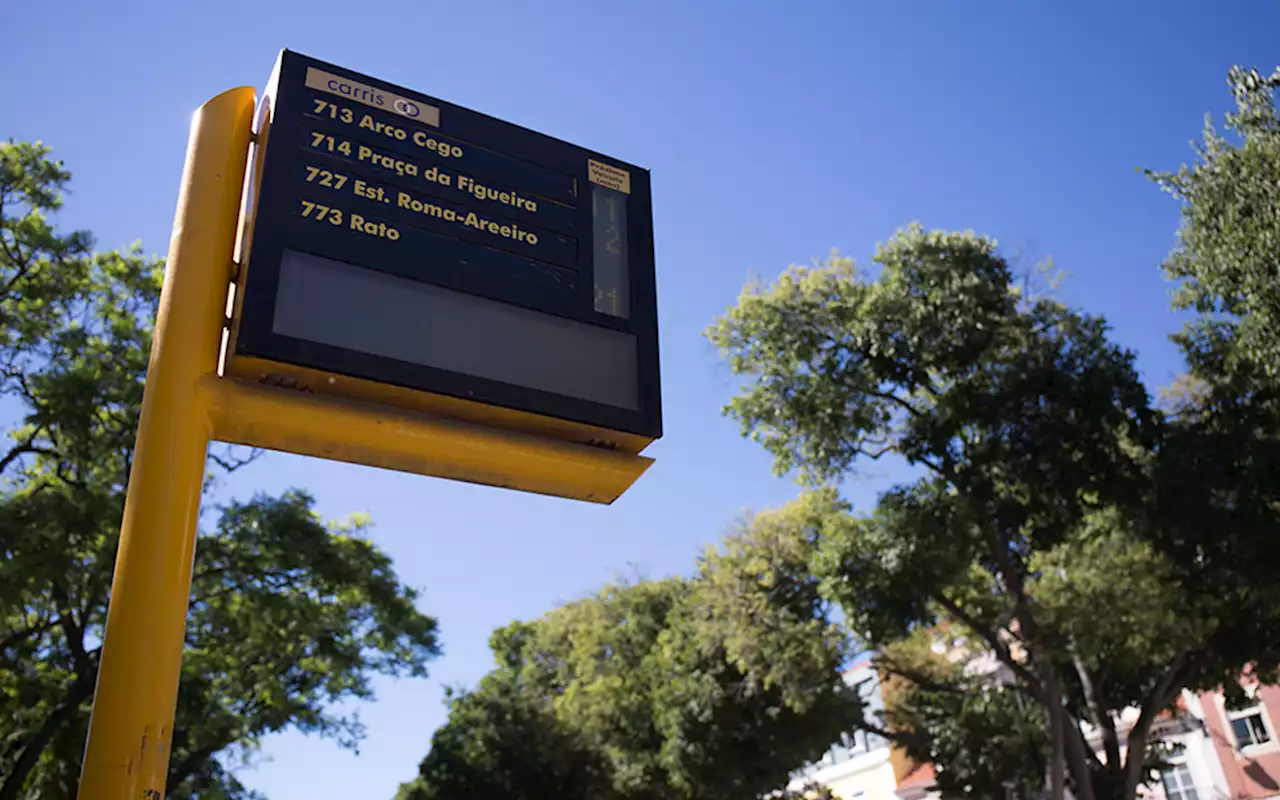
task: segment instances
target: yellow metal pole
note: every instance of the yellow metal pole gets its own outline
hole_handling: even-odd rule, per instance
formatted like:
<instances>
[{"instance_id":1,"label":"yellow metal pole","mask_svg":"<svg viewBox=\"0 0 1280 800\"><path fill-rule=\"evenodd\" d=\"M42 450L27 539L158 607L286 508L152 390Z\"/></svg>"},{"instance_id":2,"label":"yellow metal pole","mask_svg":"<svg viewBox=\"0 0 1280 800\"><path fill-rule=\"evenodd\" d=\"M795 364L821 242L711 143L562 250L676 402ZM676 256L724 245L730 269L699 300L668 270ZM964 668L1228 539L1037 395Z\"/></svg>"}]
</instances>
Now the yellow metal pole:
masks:
<instances>
[{"instance_id":1,"label":"yellow metal pole","mask_svg":"<svg viewBox=\"0 0 1280 800\"><path fill-rule=\"evenodd\" d=\"M193 119L158 314L113 579L99 673L78 796L82 800L159 800L164 794L179 681L199 507L210 428L209 414L198 388L199 379L216 371L227 289L232 276L234 242L255 101L254 89L240 88L218 95L199 109Z\"/></svg>"}]
</instances>

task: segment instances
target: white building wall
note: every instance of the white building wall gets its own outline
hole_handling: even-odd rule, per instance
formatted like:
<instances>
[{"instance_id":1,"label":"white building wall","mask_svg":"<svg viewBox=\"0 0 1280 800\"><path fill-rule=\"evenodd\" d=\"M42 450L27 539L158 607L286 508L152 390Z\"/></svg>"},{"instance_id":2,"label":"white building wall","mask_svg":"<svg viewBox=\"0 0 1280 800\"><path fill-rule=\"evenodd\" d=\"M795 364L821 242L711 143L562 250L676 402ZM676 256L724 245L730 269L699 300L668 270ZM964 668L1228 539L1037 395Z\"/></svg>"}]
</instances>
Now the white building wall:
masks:
<instances>
[{"instance_id":1,"label":"white building wall","mask_svg":"<svg viewBox=\"0 0 1280 800\"><path fill-rule=\"evenodd\" d=\"M808 781L830 788L833 794L842 800L898 800L895 794L896 784L892 765L889 760L889 748L885 746L856 756L844 762L818 770L807 777ZM806 781L802 780L792 782L792 788L800 789Z\"/></svg>"},{"instance_id":2,"label":"white building wall","mask_svg":"<svg viewBox=\"0 0 1280 800\"><path fill-rule=\"evenodd\" d=\"M861 732L850 732L841 737L818 762L808 765L794 773L788 788L798 790L810 783L830 788L833 794L842 800L898 800L895 794L896 785L888 742L877 736ZM869 662L854 667L845 673L846 683L859 689L869 712L877 711L883 708L878 676Z\"/></svg>"}]
</instances>

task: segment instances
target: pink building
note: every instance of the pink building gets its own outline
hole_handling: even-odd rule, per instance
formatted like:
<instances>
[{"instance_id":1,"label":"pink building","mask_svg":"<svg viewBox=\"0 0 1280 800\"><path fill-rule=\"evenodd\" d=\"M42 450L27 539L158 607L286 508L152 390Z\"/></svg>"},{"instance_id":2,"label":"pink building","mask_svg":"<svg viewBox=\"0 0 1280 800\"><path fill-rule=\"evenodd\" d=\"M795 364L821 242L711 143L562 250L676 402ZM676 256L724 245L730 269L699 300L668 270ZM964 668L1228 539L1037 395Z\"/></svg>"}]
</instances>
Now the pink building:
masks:
<instances>
[{"instance_id":1,"label":"pink building","mask_svg":"<svg viewBox=\"0 0 1280 800\"><path fill-rule=\"evenodd\" d=\"M1280 721L1280 687L1245 683L1255 703L1239 710L1227 709L1222 693L1201 693L1200 698L1204 721L1218 758L1226 785L1226 796L1232 800L1252 800L1264 798L1280 798L1280 745L1275 724Z\"/></svg>"}]
</instances>

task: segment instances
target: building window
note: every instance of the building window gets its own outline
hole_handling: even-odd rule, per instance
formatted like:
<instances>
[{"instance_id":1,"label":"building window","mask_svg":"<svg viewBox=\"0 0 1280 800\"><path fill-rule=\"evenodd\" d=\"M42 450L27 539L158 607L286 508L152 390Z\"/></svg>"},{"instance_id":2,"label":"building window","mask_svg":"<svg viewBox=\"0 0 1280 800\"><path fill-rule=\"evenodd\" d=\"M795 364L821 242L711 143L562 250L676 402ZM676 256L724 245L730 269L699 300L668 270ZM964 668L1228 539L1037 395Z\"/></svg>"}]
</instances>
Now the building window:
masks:
<instances>
[{"instance_id":1,"label":"building window","mask_svg":"<svg viewBox=\"0 0 1280 800\"><path fill-rule=\"evenodd\" d=\"M1161 781L1167 800L1198 800L1198 794L1193 784L1190 772L1186 763L1172 765L1161 772Z\"/></svg>"},{"instance_id":2,"label":"building window","mask_svg":"<svg viewBox=\"0 0 1280 800\"><path fill-rule=\"evenodd\" d=\"M1242 749L1270 742L1273 738L1261 705L1257 705L1238 711L1229 711L1228 716L1237 746Z\"/></svg>"},{"instance_id":3,"label":"building window","mask_svg":"<svg viewBox=\"0 0 1280 800\"><path fill-rule=\"evenodd\" d=\"M859 731L842 733L839 746L848 752L852 756L864 752L868 749L867 744L866 734Z\"/></svg>"}]
</instances>

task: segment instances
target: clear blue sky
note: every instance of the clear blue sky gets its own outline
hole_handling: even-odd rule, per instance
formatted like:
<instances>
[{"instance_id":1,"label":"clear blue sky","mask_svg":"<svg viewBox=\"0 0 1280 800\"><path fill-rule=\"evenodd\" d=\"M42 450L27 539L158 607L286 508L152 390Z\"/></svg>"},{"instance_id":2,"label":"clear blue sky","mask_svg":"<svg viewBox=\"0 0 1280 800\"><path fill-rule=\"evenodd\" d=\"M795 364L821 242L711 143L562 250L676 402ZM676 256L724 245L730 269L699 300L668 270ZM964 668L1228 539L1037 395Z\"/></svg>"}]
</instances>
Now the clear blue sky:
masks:
<instances>
[{"instance_id":1,"label":"clear blue sky","mask_svg":"<svg viewBox=\"0 0 1280 800\"><path fill-rule=\"evenodd\" d=\"M166 248L191 110L220 90L243 84L261 87L280 47L289 47L653 169L666 438L650 450L659 463L614 507L599 507L272 454L225 483L224 496L305 486L332 517L367 509L405 581L423 588L422 608L441 619L445 653L428 681L378 683L378 702L360 708L370 734L358 758L322 741L287 734L267 741L264 764L243 778L275 800L385 798L411 776L442 716L441 685L474 682L491 666L486 640L493 627L536 615L633 569L652 576L690 569L698 549L717 538L743 510L780 504L796 493L792 483L771 477L769 460L718 413L733 384L699 331L734 298L749 272L768 276L837 248L862 260L898 226L910 222L987 232L1029 263L1049 255L1072 276L1062 295L1112 320L1118 340L1137 350L1149 384L1166 384L1180 365L1165 336L1175 325L1158 265L1173 243L1177 207L1134 171L1138 166L1171 167L1188 158L1206 111L1226 108L1225 72L1235 62L1269 69L1280 62L1280 5L1238 2L1215 14L1208 3L1037 3L872 3L763 0L656 2L162 2L94 3L71 0L52 13L33 3L9 3L0 22L0 137L45 139L75 173L62 224L93 229L104 248L140 239L154 253ZM853 498L865 506L890 475L852 485Z\"/></svg>"}]
</instances>

